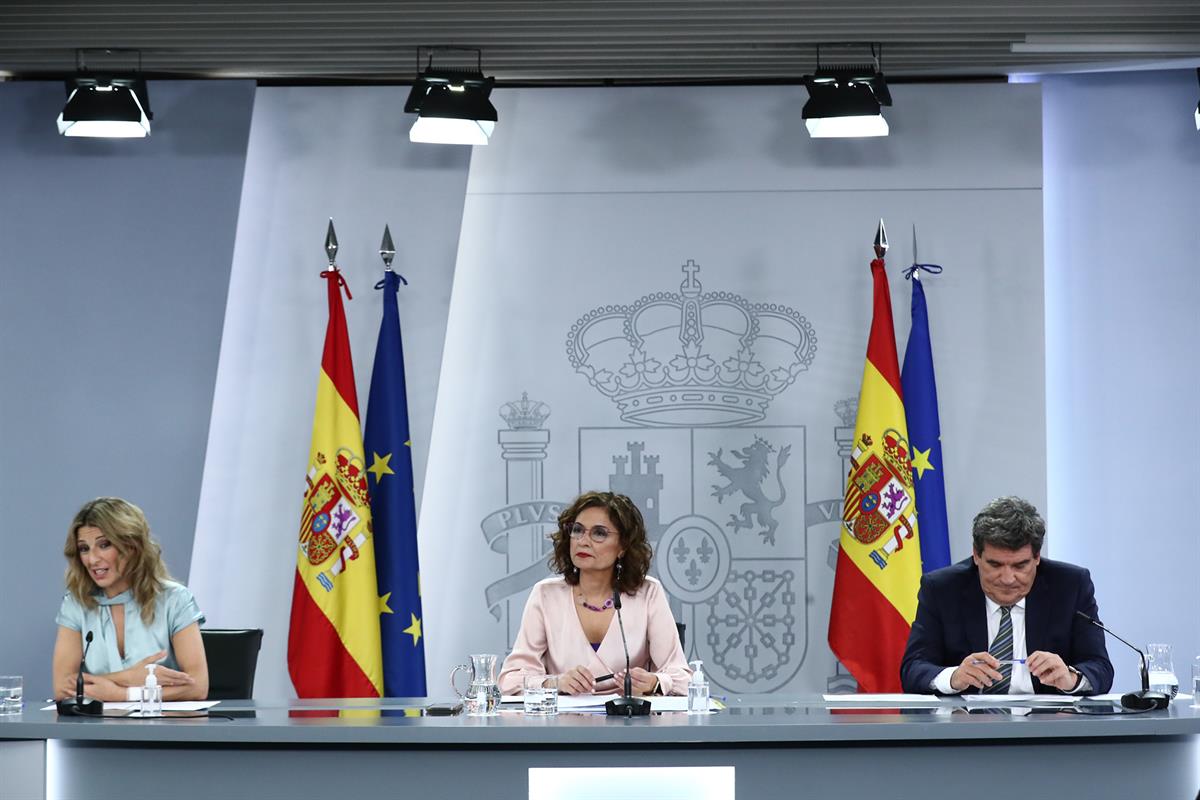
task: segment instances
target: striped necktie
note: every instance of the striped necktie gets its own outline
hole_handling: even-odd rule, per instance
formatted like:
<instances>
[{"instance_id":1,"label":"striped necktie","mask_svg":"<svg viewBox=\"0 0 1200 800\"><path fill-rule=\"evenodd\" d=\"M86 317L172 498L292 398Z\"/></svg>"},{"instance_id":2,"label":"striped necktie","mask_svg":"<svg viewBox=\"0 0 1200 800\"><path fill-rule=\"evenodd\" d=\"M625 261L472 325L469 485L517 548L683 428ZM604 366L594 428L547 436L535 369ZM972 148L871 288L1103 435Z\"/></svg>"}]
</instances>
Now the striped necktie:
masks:
<instances>
[{"instance_id":1,"label":"striped necktie","mask_svg":"<svg viewBox=\"0 0 1200 800\"><path fill-rule=\"evenodd\" d=\"M1007 693L1010 689L1012 665L1011 660L1013 656L1013 633L1011 617L1011 606L1000 606L1001 616L998 632L990 646L988 652L999 661L1008 663L1001 663L998 670L1002 674L1002 679L993 683L992 686L983 688L981 693Z\"/></svg>"}]
</instances>

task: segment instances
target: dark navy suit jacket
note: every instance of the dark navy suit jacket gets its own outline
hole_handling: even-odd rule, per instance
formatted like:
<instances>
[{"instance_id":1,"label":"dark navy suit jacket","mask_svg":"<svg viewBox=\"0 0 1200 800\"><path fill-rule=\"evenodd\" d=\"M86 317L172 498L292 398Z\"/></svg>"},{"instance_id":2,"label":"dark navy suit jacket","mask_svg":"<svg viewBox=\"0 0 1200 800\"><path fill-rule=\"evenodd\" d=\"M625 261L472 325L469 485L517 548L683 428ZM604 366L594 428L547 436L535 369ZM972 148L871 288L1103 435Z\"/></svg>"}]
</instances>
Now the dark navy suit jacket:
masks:
<instances>
[{"instance_id":1,"label":"dark navy suit jacket","mask_svg":"<svg viewBox=\"0 0 1200 800\"><path fill-rule=\"evenodd\" d=\"M900 667L903 692L928 693L935 676L947 667L959 665L969 653L986 651L989 647L985 599L976 565L971 558L922 576L917 611ZM1028 654L1038 650L1055 653L1089 679L1093 693L1107 693L1111 687L1114 670L1106 652L1104 632L1075 615L1076 610L1098 619L1098 609L1089 572L1083 568L1042 558L1029 594L1025 597L1025 635ZM1037 693L1056 693L1060 691L1033 678L1033 687Z\"/></svg>"}]
</instances>

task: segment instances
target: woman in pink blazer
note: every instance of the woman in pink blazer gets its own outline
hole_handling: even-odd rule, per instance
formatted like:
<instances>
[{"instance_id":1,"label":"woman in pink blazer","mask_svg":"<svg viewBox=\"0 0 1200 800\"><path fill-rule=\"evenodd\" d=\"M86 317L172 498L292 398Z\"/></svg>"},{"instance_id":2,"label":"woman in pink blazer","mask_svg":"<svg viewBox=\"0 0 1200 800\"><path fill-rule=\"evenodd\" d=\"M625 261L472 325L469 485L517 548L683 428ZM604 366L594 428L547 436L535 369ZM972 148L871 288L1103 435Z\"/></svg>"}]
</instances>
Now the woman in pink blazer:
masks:
<instances>
[{"instance_id":1,"label":"woman in pink blazer","mask_svg":"<svg viewBox=\"0 0 1200 800\"><path fill-rule=\"evenodd\" d=\"M624 681L625 657L613 602L614 593L620 592L624 625L630 656L632 685L635 694L683 695L690 674L664 589L658 580L647 576L652 556L642 515L628 496L607 492L589 492L580 496L558 517L558 529L553 535L554 549L549 565L559 576L536 583L527 602L513 650L504 663L498 682L504 694L520 694L524 675L559 674L559 691L569 694L618 692Z\"/></svg>"}]
</instances>

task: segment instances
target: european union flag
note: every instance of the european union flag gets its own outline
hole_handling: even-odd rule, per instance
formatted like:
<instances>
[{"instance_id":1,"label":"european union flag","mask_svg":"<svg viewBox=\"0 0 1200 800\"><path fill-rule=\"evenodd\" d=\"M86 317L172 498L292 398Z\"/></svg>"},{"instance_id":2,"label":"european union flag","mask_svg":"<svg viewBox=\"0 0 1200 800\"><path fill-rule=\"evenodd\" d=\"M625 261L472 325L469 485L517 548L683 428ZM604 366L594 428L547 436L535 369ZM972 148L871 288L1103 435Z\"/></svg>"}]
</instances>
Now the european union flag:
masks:
<instances>
[{"instance_id":1,"label":"european union flag","mask_svg":"<svg viewBox=\"0 0 1200 800\"><path fill-rule=\"evenodd\" d=\"M910 269L912 293L911 316L912 322L903 365L901 380L912 461L923 573L949 565L950 557L943 465L936 386L925 295L919 276L919 265Z\"/></svg>"},{"instance_id":2,"label":"european union flag","mask_svg":"<svg viewBox=\"0 0 1200 800\"><path fill-rule=\"evenodd\" d=\"M383 289L383 312L369 396L364 447L369 473L380 609L380 622L384 678L384 697L425 697L426 687L414 487L402 342L396 294L402 278L390 269L377 287Z\"/></svg>"}]
</instances>

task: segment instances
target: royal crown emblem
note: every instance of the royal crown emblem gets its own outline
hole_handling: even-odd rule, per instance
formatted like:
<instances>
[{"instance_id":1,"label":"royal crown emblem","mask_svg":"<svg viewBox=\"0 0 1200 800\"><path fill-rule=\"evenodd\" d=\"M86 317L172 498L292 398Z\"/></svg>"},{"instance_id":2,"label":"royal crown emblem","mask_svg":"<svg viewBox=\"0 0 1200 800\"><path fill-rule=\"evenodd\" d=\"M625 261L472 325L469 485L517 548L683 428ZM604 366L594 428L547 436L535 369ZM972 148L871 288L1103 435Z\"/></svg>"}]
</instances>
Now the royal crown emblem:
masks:
<instances>
[{"instance_id":1,"label":"royal crown emblem","mask_svg":"<svg viewBox=\"0 0 1200 800\"><path fill-rule=\"evenodd\" d=\"M709 426L752 423L763 420L772 398L787 388L810 366L816 354L816 338L811 324L793 308L773 303L753 303L736 294L725 292L703 292L695 262L689 259L681 268L685 275L678 293L661 292L647 295L630 305L608 305L591 310L571 327L566 344L570 364L598 390L616 403L622 420L640 425Z\"/></svg>"}]
</instances>

